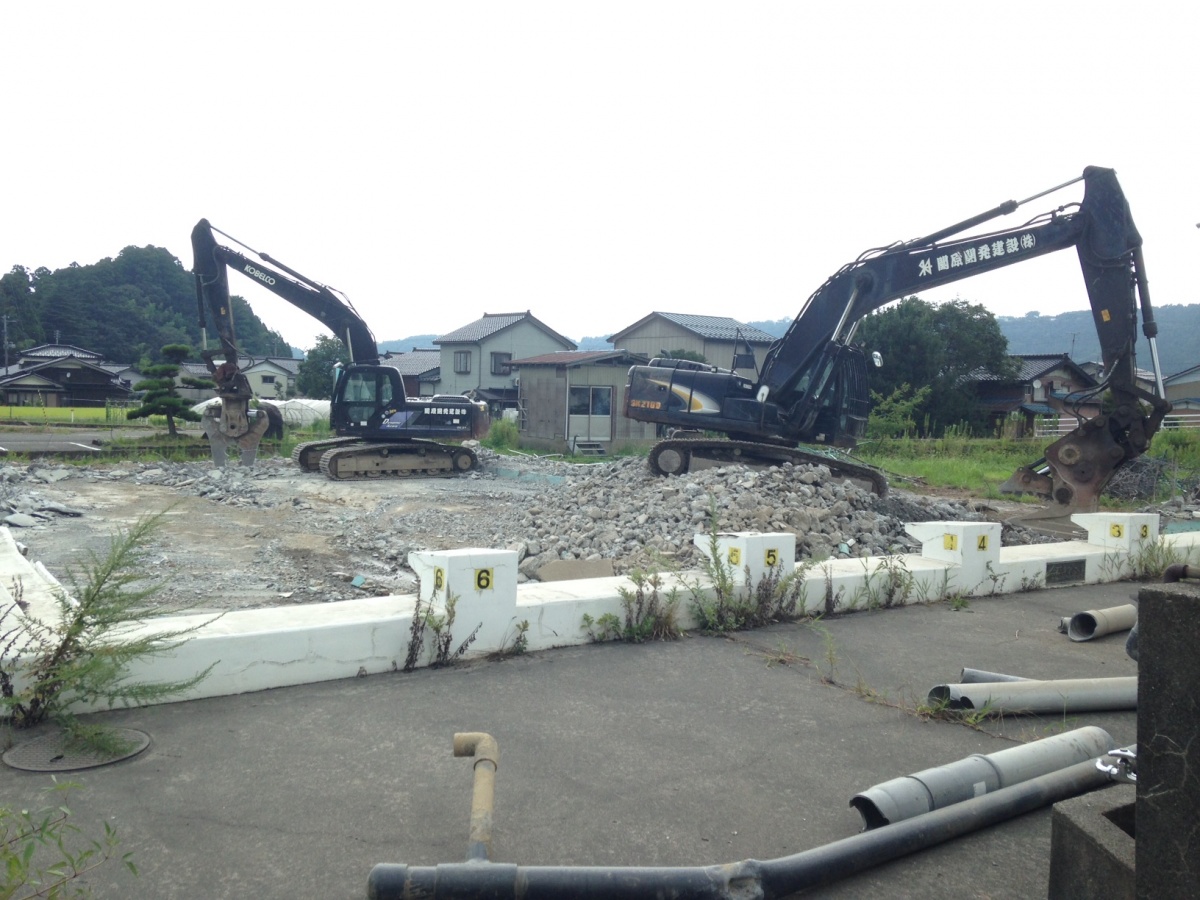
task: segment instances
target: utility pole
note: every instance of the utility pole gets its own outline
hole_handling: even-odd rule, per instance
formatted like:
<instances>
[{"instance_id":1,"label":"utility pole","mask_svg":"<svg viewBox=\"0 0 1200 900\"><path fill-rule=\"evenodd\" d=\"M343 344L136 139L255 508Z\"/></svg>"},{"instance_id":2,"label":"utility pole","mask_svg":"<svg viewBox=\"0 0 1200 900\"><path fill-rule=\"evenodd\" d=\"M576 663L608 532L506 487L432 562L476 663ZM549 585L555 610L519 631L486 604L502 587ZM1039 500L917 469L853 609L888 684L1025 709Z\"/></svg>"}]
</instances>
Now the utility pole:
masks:
<instances>
[{"instance_id":1,"label":"utility pole","mask_svg":"<svg viewBox=\"0 0 1200 900\"><path fill-rule=\"evenodd\" d=\"M6 374L9 364L9 359L8 350L9 346L8 333L8 326L9 318L7 314L4 314L2 318L3 324L4 363L5 370Z\"/></svg>"}]
</instances>

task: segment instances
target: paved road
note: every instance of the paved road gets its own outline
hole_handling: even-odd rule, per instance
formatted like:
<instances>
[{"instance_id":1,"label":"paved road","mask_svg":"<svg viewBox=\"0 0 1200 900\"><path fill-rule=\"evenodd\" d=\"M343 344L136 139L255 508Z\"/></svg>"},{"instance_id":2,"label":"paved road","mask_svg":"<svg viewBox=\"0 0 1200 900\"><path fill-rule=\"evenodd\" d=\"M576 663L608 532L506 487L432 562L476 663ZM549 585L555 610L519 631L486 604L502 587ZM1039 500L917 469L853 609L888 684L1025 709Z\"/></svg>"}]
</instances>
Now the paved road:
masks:
<instances>
[{"instance_id":1,"label":"paved road","mask_svg":"<svg viewBox=\"0 0 1200 900\"><path fill-rule=\"evenodd\" d=\"M99 455L103 453L102 445L118 439L128 439L159 433L150 429L127 428L107 428L87 429L60 427L39 428L35 427L15 427L0 422L0 456L7 455L68 455L72 456ZM201 436L200 431L195 431L197 438Z\"/></svg>"},{"instance_id":2,"label":"paved road","mask_svg":"<svg viewBox=\"0 0 1200 900\"><path fill-rule=\"evenodd\" d=\"M72 775L87 787L70 800L77 824L96 835L105 821L115 826L143 874L136 880L112 864L89 878L97 898L363 898L370 868L380 861L425 866L465 860L471 802L471 761L451 757L452 735L460 731L489 731L500 743L493 859L527 865L696 865L781 857L856 834L861 821L847 803L854 794L882 781L1084 725L1099 725L1121 745L1136 741L1136 713L1006 717L976 728L922 717L914 712L932 685L956 680L963 666L1039 678L1119 676L1137 672L1120 635L1074 644L1055 630L1061 616L1130 602L1135 584L1047 590L978 600L958 612L943 604L859 613L812 624L786 624L724 638L692 637L673 643L580 646L448 669L384 675L105 714L104 721L151 734L151 747L132 760ZM810 896L846 898L980 898L1014 900L1046 896L1050 848L1050 812L1043 810L822 887ZM0 766L0 796L13 803L34 804L50 777Z\"/></svg>"}]
</instances>

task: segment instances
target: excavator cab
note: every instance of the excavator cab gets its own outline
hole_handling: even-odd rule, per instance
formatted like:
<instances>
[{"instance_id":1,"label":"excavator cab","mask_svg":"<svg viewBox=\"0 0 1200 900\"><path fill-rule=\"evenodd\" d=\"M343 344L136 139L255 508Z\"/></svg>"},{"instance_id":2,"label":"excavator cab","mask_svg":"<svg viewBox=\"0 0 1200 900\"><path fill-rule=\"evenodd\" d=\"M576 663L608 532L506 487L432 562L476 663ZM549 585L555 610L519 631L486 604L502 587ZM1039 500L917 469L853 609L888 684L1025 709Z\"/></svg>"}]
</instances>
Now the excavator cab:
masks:
<instances>
[{"instance_id":1,"label":"excavator cab","mask_svg":"<svg viewBox=\"0 0 1200 900\"><path fill-rule=\"evenodd\" d=\"M331 405L331 429L340 436L357 436L367 432L379 430L387 412L398 405L403 406L404 392L400 374L396 369L385 366L364 366L352 365L341 373Z\"/></svg>"}]
</instances>

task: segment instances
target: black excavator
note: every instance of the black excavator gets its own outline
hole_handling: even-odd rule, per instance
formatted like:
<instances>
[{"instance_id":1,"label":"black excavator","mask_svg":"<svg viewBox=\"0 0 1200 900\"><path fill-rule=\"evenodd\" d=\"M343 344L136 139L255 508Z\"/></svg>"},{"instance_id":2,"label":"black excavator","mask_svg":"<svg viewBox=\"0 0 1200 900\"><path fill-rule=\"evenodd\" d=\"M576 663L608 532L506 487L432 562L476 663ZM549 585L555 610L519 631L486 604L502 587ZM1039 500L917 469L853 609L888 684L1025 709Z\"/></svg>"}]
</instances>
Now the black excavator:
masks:
<instances>
[{"instance_id":1,"label":"black excavator","mask_svg":"<svg viewBox=\"0 0 1200 900\"><path fill-rule=\"evenodd\" d=\"M204 419L216 461L223 464L228 447L240 447L242 463L253 462L256 447L269 424L260 411L249 408L252 395L245 375L241 373L228 284L228 269L236 270L317 319L345 344L350 362L337 368L330 409L330 427L337 437L300 444L292 457L306 471L320 471L333 479L376 476L456 474L478 467L477 455L469 447L444 442L483 438L490 420L486 405L460 395L408 398L398 369L380 364L380 354L372 332L344 295L245 245L201 219L191 234L201 333L210 317L217 329L225 361L218 366L206 355L220 401L220 409ZM216 242L215 231L254 254L256 259Z\"/></svg>"},{"instance_id":2,"label":"black excavator","mask_svg":"<svg viewBox=\"0 0 1200 900\"><path fill-rule=\"evenodd\" d=\"M1075 398L1078 427L1047 448L1042 459L1017 471L1002 490L1037 493L1051 501L1044 514L1056 516L1096 509L1100 494L1117 468L1144 453L1171 407L1165 400L1153 317L1139 235L1114 170L1088 166L1082 176L1020 201L1009 201L976 216L923 237L868 251L830 277L810 298L782 338L770 347L757 381L729 370L684 360L658 359L630 369L624 413L629 419L662 424L672 435L651 449L650 467L661 475L681 474L694 464L816 462L883 495L887 482L878 471L797 446L805 443L851 449L864 433L870 409L867 352L852 342L858 322L892 300L1071 247L1077 252L1102 350L1103 379L1088 395ZM962 236L966 231L1079 181L1085 182L1083 201L1059 206L1013 229ZM1153 359L1156 394L1137 385L1134 353L1139 309ZM1078 412L1079 401L1092 400L1104 393L1103 413L1088 419ZM724 434L728 439L702 437L704 432Z\"/></svg>"}]
</instances>

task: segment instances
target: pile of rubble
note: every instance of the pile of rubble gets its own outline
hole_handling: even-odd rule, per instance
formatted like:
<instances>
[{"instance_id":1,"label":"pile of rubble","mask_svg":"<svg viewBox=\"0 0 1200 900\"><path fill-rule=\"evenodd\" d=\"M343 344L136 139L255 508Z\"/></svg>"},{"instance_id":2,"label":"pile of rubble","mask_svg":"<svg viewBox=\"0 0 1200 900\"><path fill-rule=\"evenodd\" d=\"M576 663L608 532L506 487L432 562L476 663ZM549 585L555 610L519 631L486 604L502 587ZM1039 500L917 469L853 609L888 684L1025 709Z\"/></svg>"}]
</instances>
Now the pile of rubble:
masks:
<instances>
[{"instance_id":1,"label":"pile of rubble","mask_svg":"<svg viewBox=\"0 0 1200 900\"><path fill-rule=\"evenodd\" d=\"M285 509L288 519L323 533L359 557L400 570L412 550L471 546L513 548L520 555L522 577L533 577L544 564L556 560L611 560L615 573L665 564L688 568L700 562L693 535L710 531L786 531L796 534L798 560L874 556L920 550L903 528L908 521L983 520L984 514L968 503L919 496L896 490L881 498L834 477L826 466L786 465L763 470L729 465L668 479L652 475L640 457L582 465L535 457L501 457L481 449L482 469L466 476L424 480L431 495L429 502L395 517L389 492L379 491L330 511L315 509L288 486L288 479L322 477L299 473L290 459L262 459L255 467L216 469L204 462L75 467L37 465L0 467L0 503L12 514L48 518L74 511L54 508L37 489L68 477L159 485L220 504ZM1003 539L1008 544L1047 540L1026 528L1005 525Z\"/></svg>"},{"instance_id":2,"label":"pile of rubble","mask_svg":"<svg viewBox=\"0 0 1200 900\"><path fill-rule=\"evenodd\" d=\"M881 498L833 475L826 466L786 465L764 469L725 465L666 480L650 473L642 459L629 459L588 469L567 488L548 489L513 514L493 536L520 535L518 542L509 544L530 561L520 568L530 574L554 559L612 559L617 573L666 561L686 568L700 562L693 535L713 531L791 532L796 535L796 560L874 556L919 551L919 544L906 534L904 524L914 521L981 520L985 517L970 504L895 492ZM1004 526L1004 543L1029 543L1046 539L1022 527Z\"/></svg>"}]
</instances>

